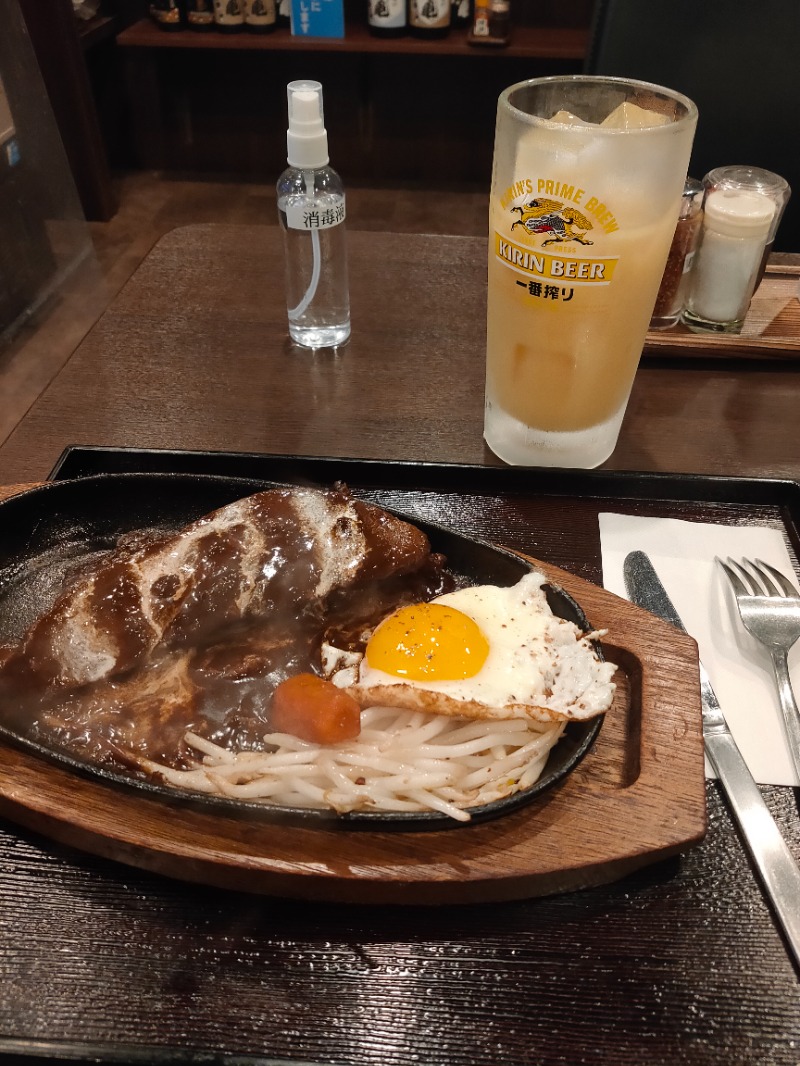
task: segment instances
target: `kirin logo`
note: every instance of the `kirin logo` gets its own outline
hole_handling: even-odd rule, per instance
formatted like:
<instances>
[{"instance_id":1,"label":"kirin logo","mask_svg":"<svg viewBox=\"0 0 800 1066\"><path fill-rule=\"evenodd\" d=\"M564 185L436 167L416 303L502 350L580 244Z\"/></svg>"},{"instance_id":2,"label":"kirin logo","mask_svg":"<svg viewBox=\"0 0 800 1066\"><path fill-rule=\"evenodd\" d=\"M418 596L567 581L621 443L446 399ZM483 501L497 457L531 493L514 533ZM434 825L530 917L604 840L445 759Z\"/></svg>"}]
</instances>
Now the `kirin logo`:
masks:
<instances>
[{"instance_id":1,"label":"kirin logo","mask_svg":"<svg viewBox=\"0 0 800 1066\"><path fill-rule=\"evenodd\" d=\"M570 207L565 208L562 202L544 198L535 198L520 206L514 206L509 209L521 215L511 226L512 231L518 226L522 226L528 234L550 234L542 243L542 247L552 244L576 241L583 245L591 245L595 242L586 239L586 232L592 229L592 224L587 218L574 208Z\"/></svg>"}]
</instances>

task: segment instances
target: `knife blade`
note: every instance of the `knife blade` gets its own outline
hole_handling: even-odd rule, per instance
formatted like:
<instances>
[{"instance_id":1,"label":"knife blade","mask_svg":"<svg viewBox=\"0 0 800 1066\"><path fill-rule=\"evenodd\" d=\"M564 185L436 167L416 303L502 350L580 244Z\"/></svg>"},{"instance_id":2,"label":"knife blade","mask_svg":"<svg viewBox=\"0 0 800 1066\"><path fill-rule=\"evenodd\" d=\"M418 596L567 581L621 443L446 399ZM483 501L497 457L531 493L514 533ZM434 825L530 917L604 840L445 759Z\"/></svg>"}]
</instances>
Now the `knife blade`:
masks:
<instances>
[{"instance_id":1,"label":"knife blade","mask_svg":"<svg viewBox=\"0 0 800 1066\"><path fill-rule=\"evenodd\" d=\"M724 790L745 844L752 858L768 898L781 925L796 963L800 966L800 871L761 794L730 731L705 669L700 662L700 682L705 750ZM623 563L623 575L626 589L630 600L686 633L685 628L647 554L641 551L628 553Z\"/></svg>"}]
</instances>

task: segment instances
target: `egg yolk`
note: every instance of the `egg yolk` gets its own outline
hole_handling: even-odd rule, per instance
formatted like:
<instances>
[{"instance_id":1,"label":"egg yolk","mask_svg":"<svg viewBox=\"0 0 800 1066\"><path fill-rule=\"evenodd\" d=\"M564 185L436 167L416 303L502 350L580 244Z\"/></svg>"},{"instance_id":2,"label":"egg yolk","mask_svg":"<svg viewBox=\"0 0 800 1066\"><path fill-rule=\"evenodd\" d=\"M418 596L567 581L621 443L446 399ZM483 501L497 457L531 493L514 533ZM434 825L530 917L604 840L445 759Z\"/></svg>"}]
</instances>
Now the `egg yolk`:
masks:
<instances>
[{"instance_id":1,"label":"egg yolk","mask_svg":"<svg viewBox=\"0 0 800 1066\"><path fill-rule=\"evenodd\" d=\"M463 612L444 604L422 603L401 608L382 622L369 640L366 650L366 661L371 668L410 680L449 681L475 676L484 664L489 650L488 642L476 623Z\"/></svg>"}]
</instances>

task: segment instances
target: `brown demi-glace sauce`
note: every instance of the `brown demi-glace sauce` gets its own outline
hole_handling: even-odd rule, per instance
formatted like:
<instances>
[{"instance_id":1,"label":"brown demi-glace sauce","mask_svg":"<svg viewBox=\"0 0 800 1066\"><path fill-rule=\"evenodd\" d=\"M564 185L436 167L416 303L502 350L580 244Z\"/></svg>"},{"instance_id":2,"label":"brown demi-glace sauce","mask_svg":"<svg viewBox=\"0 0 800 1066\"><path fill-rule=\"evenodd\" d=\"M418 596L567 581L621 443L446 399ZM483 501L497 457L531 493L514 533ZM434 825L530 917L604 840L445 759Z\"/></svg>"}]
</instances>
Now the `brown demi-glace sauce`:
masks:
<instances>
[{"instance_id":1,"label":"brown demi-glace sauce","mask_svg":"<svg viewBox=\"0 0 800 1066\"><path fill-rule=\"evenodd\" d=\"M365 634L397 606L429 599L452 589L456 583L420 531L374 507L350 499L345 489L316 495L302 489L303 508L289 489L263 493L216 512L170 537L129 537L106 557L93 563L0 661L0 702L4 724L29 737L92 763L130 769L141 757L175 767L184 767L190 754L183 738L188 730L235 750L261 747L269 725L270 702L276 685L295 673L320 672L323 640L345 650L363 647ZM320 551L335 577L322 596L315 591L320 582ZM321 524L309 520L309 510L325 512Z\"/></svg>"}]
</instances>

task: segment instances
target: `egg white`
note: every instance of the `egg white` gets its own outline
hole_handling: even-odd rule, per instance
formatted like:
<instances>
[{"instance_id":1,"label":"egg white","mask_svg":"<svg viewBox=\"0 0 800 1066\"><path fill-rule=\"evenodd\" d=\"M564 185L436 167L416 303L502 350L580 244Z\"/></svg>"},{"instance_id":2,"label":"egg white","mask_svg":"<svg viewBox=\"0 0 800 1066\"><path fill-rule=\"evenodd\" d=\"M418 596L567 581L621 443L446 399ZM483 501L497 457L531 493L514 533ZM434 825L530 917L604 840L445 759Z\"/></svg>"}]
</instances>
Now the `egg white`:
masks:
<instances>
[{"instance_id":1,"label":"egg white","mask_svg":"<svg viewBox=\"0 0 800 1066\"><path fill-rule=\"evenodd\" d=\"M325 649L331 677L335 684L351 691L363 706L378 705L398 706L478 718L528 717L540 721L590 718L609 709L616 688L611 680L615 665L600 661L589 639L572 622L553 616L542 587L547 579L541 573L531 572L510 588L487 585L464 588L437 598L433 602L451 606L473 619L489 642L489 652L483 665L475 675L466 679L413 681L371 667L364 656L337 657L336 649Z\"/></svg>"}]
</instances>

